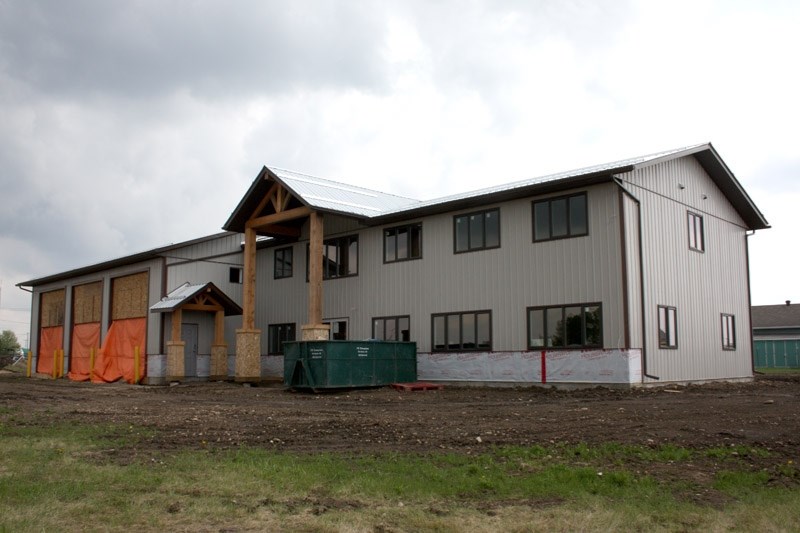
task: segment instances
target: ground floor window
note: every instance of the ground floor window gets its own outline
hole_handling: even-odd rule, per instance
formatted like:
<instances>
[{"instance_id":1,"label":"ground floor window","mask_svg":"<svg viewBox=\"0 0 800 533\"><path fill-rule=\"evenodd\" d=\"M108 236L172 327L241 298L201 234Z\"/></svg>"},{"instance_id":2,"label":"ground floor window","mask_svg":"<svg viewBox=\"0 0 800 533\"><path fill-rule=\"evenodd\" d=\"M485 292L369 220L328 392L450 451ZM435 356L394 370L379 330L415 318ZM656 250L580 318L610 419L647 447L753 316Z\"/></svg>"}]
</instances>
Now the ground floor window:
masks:
<instances>
[{"instance_id":1,"label":"ground floor window","mask_svg":"<svg viewBox=\"0 0 800 533\"><path fill-rule=\"evenodd\" d=\"M735 316L727 314L721 314L722 340L722 348L725 350L736 350L735 329Z\"/></svg>"},{"instance_id":2,"label":"ground floor window","mask_svg":"<svg viewBox=\"0 0 800 533\"><path fill-rule=\"evenodd\" d=\"M528 349L547 348L602 348L602 312L600 303L592 304L575 304L559 306L552 306L532 307L527 309L528 317Z\"/></svg>"},{"instance_id":3,"label":"ground floor window","mask_svg":"<svg viewBox=\"0 0 800 533\"><path fill-rule=\"evenodd\" d=\"M348 318L335 318L333 319L324 319L323 323L331 326L330 327L329 340L347 340L348 336L347 330L348 322Z\"/></svg>"},{"instance_id":4,"label":"ground floor window","mask_svg":"<svg viewBox=\"0 0 800 533\"><path fill-rule=\"evenodd\" d=\"M432 315L432 351L468 351L491 350L492 344L491 311L475 311L437 314Z\"/></svg>"},{"instance_id":5,"label":"ground floor window","mask_svg":"<svg viewBox=\"0 0 800 533\"><path fill-rule=\"evenodd\" d=\"M410 342L410 316L405 316L383 317L373 318L372 325L372 338L379 340Z\"/></svg>"},{"instance_id":6,"label":"ground floor window","mask_svg":"<svg viewBox=\"0 0 800 533\"><path fill-rule=\"evenodd\" d=\"M284 324L275 324L269 325L268 332L268 355L281 355L284 353L283 348L283 343L297 340L296 339L296 329L294 323L288 323Z\"/></svg>"},{"instance_id":7,"label":"ground floor window","mask_svg":"<svg viewBox=\"0 0 800 533\"><path fill-rule=\"evenodd\" d=\"M672 349L677 348L677 312L675 307L665 306L658 306L658 331L659 347Z\"/></svg>"}]
</instances>

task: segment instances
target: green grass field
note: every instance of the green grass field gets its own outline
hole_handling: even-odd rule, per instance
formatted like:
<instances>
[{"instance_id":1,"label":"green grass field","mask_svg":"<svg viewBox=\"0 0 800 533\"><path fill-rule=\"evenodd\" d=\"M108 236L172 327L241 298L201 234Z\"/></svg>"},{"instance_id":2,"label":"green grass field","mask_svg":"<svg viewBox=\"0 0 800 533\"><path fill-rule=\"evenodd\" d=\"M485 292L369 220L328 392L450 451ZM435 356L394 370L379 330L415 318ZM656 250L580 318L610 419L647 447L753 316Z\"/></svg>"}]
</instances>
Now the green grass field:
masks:
<instances>
[{"instance_id":1,"label":"green grass field","mask_svg":"<svg viewBox=\"0 0 800 533\"><path fill-rule=\"evenodd\" d=\"M795 464L770 463L770 453L764 449L736 447L696 450L667 446L651 448L613 444L495 448L478 456L450 454L308 455L251 449L219 451L205 448L154 453L138 450L137 443L152 432L132 426L85 426L66 423L53 427L32 426L17 420L11 411L0 412L0 531L168 530L173 531L613 531L800 531L800 472ZM721 466L711 478L672 475L711 461ZM752 459L768 466L753 469Z\"/></svg>"}]
</instances>

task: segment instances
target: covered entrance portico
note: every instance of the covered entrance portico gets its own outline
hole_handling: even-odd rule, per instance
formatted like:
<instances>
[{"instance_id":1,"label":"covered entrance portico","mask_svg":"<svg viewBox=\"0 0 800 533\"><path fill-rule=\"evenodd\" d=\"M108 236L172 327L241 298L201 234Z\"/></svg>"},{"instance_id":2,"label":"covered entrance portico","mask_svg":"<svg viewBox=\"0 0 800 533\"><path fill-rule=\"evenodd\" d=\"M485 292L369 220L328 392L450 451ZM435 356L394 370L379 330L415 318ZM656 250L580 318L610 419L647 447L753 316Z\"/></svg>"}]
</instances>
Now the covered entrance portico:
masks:
<instances>
[{"instance_id":1,"label":"covered entrance portico","mask_svg":"<svg viewBox=\"0 0 800 533\"><path fill-rule=\"evenodd\" d=\"M329 338L330 325L323 323L322 317L323 301L323 215L321 211L312 207L265 166L224 227L228 231L244 232L243 268L242 327L236 330L236 347L235 380L239 382L257 382L261 380L261 330L256 327L255 315L256 295L256 264L257 236L263 236L282 239L297 240L305 223L309 224L308 310L307 323L301 326L301 340L325 340Z\"/></svg>"},{"instance_id":2,"label":"covered entrance portico","mask_svg":"<svg viewBox=\"0 0 800 533\"><path fill-rule=\"evenodd\" d=\"M211 350L209 380L223 380L227 378L227 362L228 352L224 332L224 316L242 315L242 309L211 282L203 284L191 284L187 282L171 292L159 302L150 307L152 313L170 313L170 337L167 343L166 382L183 381L187 376L187 366L194 366L195 370L188 374L196 375L196 360L186 364L186 338L193 338L195 343L194 354L196 356L197 333L195 329L193 337L184 335L183 326L184 311L214 313L214 331Z\"/></svg>"}]
</instances>

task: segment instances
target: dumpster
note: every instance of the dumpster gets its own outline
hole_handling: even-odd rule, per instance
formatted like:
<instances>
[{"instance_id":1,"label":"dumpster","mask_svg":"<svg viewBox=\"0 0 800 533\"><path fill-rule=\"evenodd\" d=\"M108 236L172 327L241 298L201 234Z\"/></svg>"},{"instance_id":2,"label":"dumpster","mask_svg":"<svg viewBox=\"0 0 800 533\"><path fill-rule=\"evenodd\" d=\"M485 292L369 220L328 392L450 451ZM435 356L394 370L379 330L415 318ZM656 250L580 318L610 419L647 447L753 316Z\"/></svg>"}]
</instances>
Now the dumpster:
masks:
<instances>
[{"instance_id":1,"label":"dumpster","mask_svg":"<svg viewBox=\"0 0 800 533\"><path fill-rule=\"evenodd\" d=\"M284 384L290 388L319 390L326 389L383 386L398 382L411 382L417 380L416 342L366 341L297 341L284 343Z\"/></svg>"}]
</instances>

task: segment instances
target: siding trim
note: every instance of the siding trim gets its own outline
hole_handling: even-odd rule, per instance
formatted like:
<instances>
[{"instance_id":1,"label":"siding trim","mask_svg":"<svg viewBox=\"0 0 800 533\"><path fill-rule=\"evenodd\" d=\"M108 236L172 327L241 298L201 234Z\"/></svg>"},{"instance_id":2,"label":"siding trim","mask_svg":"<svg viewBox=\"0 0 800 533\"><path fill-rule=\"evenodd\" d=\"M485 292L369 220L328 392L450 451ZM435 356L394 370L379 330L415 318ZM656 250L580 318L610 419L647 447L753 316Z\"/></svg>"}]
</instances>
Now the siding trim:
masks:
<instances>
[{"instance_id":1,"label":"siding trim","mask_svg":"<svg viewBox=\"0 0 800 533\"><path fill-rule=\"evenodd\" d=\"M621 188L618 191L618 203L620 227L621 270L622 284L622 291L624 343L623 349L629 349L631 344L630 335L630 326L629 322L630 318L629 301L627 261L626 228L625 210L624 201L624 194Z\"/></svg>"}]
</instances>

